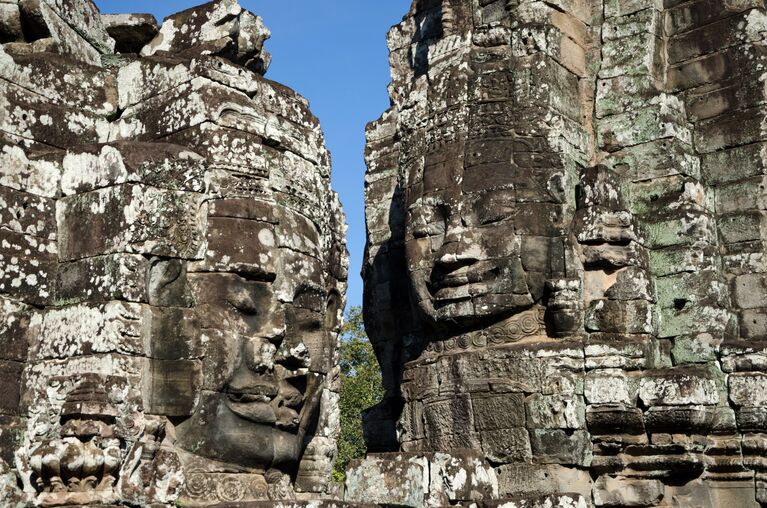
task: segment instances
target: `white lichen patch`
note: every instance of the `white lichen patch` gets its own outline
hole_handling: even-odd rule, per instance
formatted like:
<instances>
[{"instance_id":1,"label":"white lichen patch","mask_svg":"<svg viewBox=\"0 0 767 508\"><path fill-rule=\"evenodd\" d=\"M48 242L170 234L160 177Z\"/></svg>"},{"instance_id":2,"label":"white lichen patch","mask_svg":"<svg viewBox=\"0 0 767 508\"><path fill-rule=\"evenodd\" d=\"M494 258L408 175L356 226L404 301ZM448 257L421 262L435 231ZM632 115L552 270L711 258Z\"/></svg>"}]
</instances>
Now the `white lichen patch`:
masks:
<instances>
[{"instance_id":1,"label":"white lichen patch","mask_svg":"<svg viewBox=\"0 0 767 508\"><path fill-rule=\"evenodd\" d=\"M87 253L92 255L119 252L155 253L166 255L176 254L185 257L201 257L207 214L203 194L164 190L146 186L125 184L67 197L57 202L57 220L61 234L60 244L62 255L73 259ZM102 235L86 243L71 232L88 224L74 217L85 217L92 228L98 227Z\"/></svg>"},{"instance_id":2,"label":"white lichen patch","mask_svg":"<svg viewBox=\"0 0 767 508\"><path fill-rule=\"evenodd\" d=\"M58 167L54 163L46 161L30 161L21 146L4 145L0 151L0 164L3 169L0 173L0 184L15 189L47 197L54 197L57 193L60 172Z\"/></svg>"},{"instance_id":3,"label":"white lichen patch","mask_svg":"<svg viewBox=\"0 0 767 508\"><path fill-rule=\"evenodd\" d=\"M662 405L717 404L719 400L719 391L715 380L701 375L692 375L682 372L670 374L666 377L647 377L640 380L639 397L648 406Z\"/></svg>"},{"instance_id":4,"label":"white lichen patch","mask_svg":"<svg viewBox=\"0 0 767 508\"><path fill-rule=\"evenodd\" d=\"M109 146L104 146L98 154L86 153L68 152L63 161L62 190L65 195L72 195L80 192L125 182L127 178L127 172L120 153L116 148Z\"/></svg>"},{"instance_id":5,"label":"white lichen patch","mask_svg":"<svg viewBox=\"0 0 767 508\"><path fill-rule=\"evenodd\" d=\"M102 305L83 304L59 309L53 309L34 316L30 324L30 330L39 340L33 349L33 356L36 360L69 358L97 353L109 353L113 352L136 355L147 355L146 346L149 340L147 325L151 319L148 309L142 305L123 302L112 302Z\"/></svg>"},{"instance_id":6,"label":"white lichen patch","mask_svg":"<svg viewBox=\"0 0 767 508\"><path fill-rule=\"evenodd\" d=\"M54 260L56 249L56 243L29 236L0 230L0 255L2 259L0 263L0 291L31 297L35 303L45 302L51 291L47 269ZM41 264L47 268L40 269Z\"/></svg>"}]
</instances>

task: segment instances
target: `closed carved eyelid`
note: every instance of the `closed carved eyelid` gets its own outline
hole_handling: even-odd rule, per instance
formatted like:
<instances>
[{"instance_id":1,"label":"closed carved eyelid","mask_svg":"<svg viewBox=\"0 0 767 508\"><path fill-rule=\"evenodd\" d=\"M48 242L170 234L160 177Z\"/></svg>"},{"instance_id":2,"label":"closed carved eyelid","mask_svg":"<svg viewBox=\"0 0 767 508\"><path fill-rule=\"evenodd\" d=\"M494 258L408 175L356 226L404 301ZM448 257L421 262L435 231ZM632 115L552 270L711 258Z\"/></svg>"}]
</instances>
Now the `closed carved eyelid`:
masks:
<instances>
[{"instance_id":1,"label":"closed carved eyelid","mask_svg":"<svg viewBox=\"0 0 767 508\"><path fill-rule=\"evenodd\" d=\"M438 218L440 219L444 219L450 216L456 206L456 205L443 202L419 202L412 205L407 209L407 213L414 218L423 218L427 222Z\"/></svg>"},{"instance_id":2,"label":"closed carved eyelid","mask_svg":"<svg viewBox=\"0 0 767 508\"><path fill-rule=\"evenodd\" d=\"M478 213L478 220L480 225L485 225L503 222L514 217L518 211L514 208L504 208L496 209L491 212Z\"/></svg>"},{"instance_id":3,"label":"closed carved eyelid","mask_svg":"<svg viewBox=\"0 0 767 508\"><path fill-rule=\"evenodd\" d=\"M435 236L444 234L446 230L446 226L444 220L433 222L428 224L415 226L412 231L415 238L421 238L429 236Z\"/></svg>"},{"instance_id":4,"label":"closed carved eyelid","mask_svg":"<svg viewBox=\"0 0 767 508\"><path fill-rule=\"evenodd\" d=\"M270 271L258 269L261 267L252 266L247 270L240 270L236 273L243 279L252 282L261 282L270 283L276 281L276 273Z\"/></svg>"},{"instance_id":5,"label":"closed carved eyelid","mask_svg":"<svg viewBox=\"0 0 767 508\"><path fill-rule=\"evenodd\" d=\"M243 289L237 289L229 292L227 296L227 302L236 309L248 315L254 315L258 314L258 306L252 295Z\"/></svg>"},{"instance_id":6,"label":"closed carved eyelid","mask_svg":"<svg viewBox=\"0 0 767 508\"><path fill-rule=\"evenodd\" d=\"M483 217L480 221L480 225L484 225L497 224L508 220L513 217L513 214L509 214L507 215L499 215L489 216Z\"/></svg>"}]
</instances>

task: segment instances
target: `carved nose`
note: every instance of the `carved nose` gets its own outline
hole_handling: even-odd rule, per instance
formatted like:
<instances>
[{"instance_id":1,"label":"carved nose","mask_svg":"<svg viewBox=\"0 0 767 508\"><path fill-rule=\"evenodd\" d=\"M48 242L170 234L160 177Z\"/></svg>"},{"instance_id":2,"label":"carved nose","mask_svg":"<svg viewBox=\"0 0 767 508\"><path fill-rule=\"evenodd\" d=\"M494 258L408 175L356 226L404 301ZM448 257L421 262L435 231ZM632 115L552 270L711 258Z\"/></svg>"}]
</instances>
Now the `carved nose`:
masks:
<instances>
[{"instance_id":1,"label":"carved nose","mask_svg":"<svg viewBox=\"0 0 767 508\"><path fill-rule=\"evenodd\" d=\"M251 338L245 342L243 352L246 365L252 371L259 373L271 372L274 368L274 364L275 354L277 350L276 346L267 340L260 338Z\"/></svg>"},{"instance_id":2,"label":"carved nose","mask_svg":"<svg viewBox=\"0 0 767 508\"><path fill-rule=\"evenodd\" d=\"M306 345L301 341L295 338L292 340L286 340L282 342L274 357L275 362L289 369L308 368L311 364L310 353Z\"/></svg>"},{"instance_id":3,"label":"carved nose","mask_svg":"<svg viewBox=\"0 0 767 508\"><path fill-rule=\"evenodd\" d=\"M461 267L473 264L478 261L476 249L471 245L464 241L461 236L455 241L444 244L437 259L437 264L444 269L448 271L454 270Z\"/></svg>"}]
</instances>

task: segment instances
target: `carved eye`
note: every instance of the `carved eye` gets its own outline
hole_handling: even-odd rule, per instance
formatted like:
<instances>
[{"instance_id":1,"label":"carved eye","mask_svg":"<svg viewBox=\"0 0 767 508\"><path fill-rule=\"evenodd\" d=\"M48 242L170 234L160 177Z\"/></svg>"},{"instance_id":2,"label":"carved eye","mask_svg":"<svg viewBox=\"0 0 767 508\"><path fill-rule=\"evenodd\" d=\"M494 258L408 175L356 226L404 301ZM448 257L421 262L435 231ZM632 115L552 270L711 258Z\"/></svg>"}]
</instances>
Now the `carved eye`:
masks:
<instances>
[{"instance_id":1,"label":"carved eye","mask_svg":"<svg viewBox=\"0 0 767 508\"><path fill-rule=\"evenodd\" d=\"M300 328L305 331L310 332L318 331L323 329L323 324L324 324L321 320L317 319L310 319L306 320L299 324Z\"/></svg>"},{"instance_id":2,"label":"carved eye","mask_svg":"<svg viewBox=\"0 0 767 508\"><path fill-rule=\"evenodd\" d=\"M508 206L505 206L494 209L490 209L479 215L479 221L480 225L487 225L502 222L511 218L515 215L516 211L514 207Z\"/></svg>"},{"instance_id":3,"label":"carved eye","mask_svg":"<svg viewBox=\"0 0 767 508\"><path fill-rule=\"evenodd\" d=\"M513 190L502 190L488 193L477 202L475 209L477 220L480 225L487 225L504 221L513 217L517 213L515 195Z\"/></svg>"},{"instance_id":4,"label":"carved eye","mask_svg":"<svg viewBox=\"0 0 767 508\"><path fill-rule=\"evenodd\" d=\"M413 228L413 236L416 238L421 238L444 235L445 231L445 225L443 220L439 222L422 225L418 225Z\"/></svg>"},{"instance_id":5,"label":"carved eye","mask_svg":"<svg viewBox=\"0 0 767 508\"><path fill-rule=\"evenodd\" d=\"M416 204L412 206L408 212L409 216L408 222L412 228L412 233L415 238L420 238L443 235L445 234L448 211L446 206L441 204L435 205Z\"/></svg>"},{"instance_id":6,"label":"carved eye","mask_svg":"<svg viewBox=\"0 0 767 508\"><path fill-rule=\"evenodd\" d=\"M227 302L233 306L234 308L247 315L258 315L258 308L252 294L245 288L240 287L231 289L227 298Z\"/></svg>"}]
</instances>

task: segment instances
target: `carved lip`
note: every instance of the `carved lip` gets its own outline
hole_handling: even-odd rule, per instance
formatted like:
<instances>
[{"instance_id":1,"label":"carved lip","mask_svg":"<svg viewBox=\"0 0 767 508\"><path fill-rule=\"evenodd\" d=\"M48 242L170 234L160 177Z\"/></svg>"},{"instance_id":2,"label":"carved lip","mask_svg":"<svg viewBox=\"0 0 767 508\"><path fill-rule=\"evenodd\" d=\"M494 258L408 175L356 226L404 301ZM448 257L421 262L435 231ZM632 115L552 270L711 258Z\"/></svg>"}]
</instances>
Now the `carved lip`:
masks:
<instances>
[{"instance_id":1,"label":"carved lip","mask_svg":"<svg viewBox=\"0 0 767 508\"><path fill-rule=\"evenodd\" d=\"M439 289L447 288L452 287L458 287L466 285L472 282L470 280L468 274L451 274L440 279L433 285L434 288Z\"/></svg>"},{"instance_id":2,"label":"carved lip","mask_svg":"<svg viewBox=\"0 0 767 508\"><path fill-rule=\"evenodd\" d=\"M269 403L257 402L249 402L245 403L235 402L231 400L227 400L227 406L233 413L242 418L256 423L274 425L276 421L276 416L272 407Z\"/></svg>"},{"instance_id":3,"label":"carved lip","mask_svg":"<svg viewBox=\"0 0 767 508\"><path fill-rule=\"evenodd\" d=\"M251 403L269 403L272 399L271 397L262 393L241 393L228 392L227 395L228 400L234 403L246 404Z\"/></svg>"},{"instance_id":4,"label":"carved lip","mask_svg":"<svg viewBox=\"0 0 767 508\"><path fill-rule=\"evenodd\" d=\"M486 293L487 291L482 284L494 278L495 274L493 270L476 270L470 271L465 268L461 268L450 273L436 280L430 284L431 294L438 300L463 300L475 296Z\"/></svg>"},{"instance_id":5,"label":"carved lip","mask_svg":"<svg viewBox=\"0 0 767 508\"><path fill-rule=\"evenodd\" d=\"M437 273L432 279L432 287L436 290L448 287L459 287L464 285L482 282L492 278L496 275L496 271L495 267L470 265L458 268L450 272L441 274Z\"/></svg>"},{"instance_id":6,"label":"carved lip","mask_svg":"<svg viewBox=\"0 0 767 508\"><path fill-rule=\"evenodd\" d=\"M276 415L276 427L287 430L295 430L299 428L300 418L299 412L291 408L284 406L277 408Z\"/></svg>"},{"instance_id":7,"label":"carved lip","mask_svg":"<svg viewBox=\"0 0 767 508\"><path fill-rule=\"evenodd\" d=\"M227 406L234 413L243 418L257 423L268 424L274 424L276 420L275 412L271 405L272 400L277 396L278 390L276 384L269 382L251 382L246 384L235 383L227 387L225 393Z\"/></svg>"},{"instance_id":8,"label":"carved lip","mask_svg":"<svg viewBox=\"0 0 767 508\"><path fill-rule=\"evenodd\" d=\"M297 410L287 406L282 403L281 399L270 400L261 395L243 394L227 394L227 398L226 402L227 406L233 413L242 418L259 424L272 425L285 430L294 430L298 428L300 420L300 415Z\"/></svg>"},{"instance_id":9,"label":"carved lip","mask_svg":"<svg viewBox=\"0 0 767 508\"><path fill-rule=\"evenodd\" d=\"M229 399L238 402L270 401L278 394L278 389L277 384L270 382L251 382L246 384L232 383L226 388L226 393Z\"/></svg>"},{"instance_id":10,"label":"carved lip","mask_svg":"<svg viewBox=\"0 0 767 508\"><path fill-rule=\"evenodd\" d=\"M445 287L434 293L434 299L439 302L447 302L467 300L479 293L470 291L470 288L474 285L468 284L457 287Z\"/></svg>"}]
</instances>

